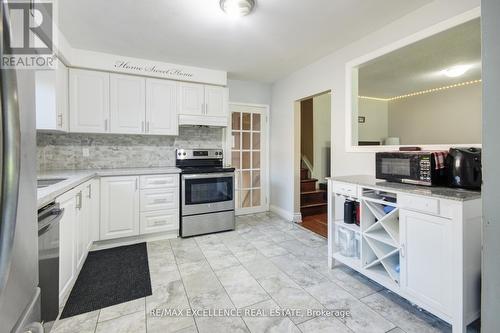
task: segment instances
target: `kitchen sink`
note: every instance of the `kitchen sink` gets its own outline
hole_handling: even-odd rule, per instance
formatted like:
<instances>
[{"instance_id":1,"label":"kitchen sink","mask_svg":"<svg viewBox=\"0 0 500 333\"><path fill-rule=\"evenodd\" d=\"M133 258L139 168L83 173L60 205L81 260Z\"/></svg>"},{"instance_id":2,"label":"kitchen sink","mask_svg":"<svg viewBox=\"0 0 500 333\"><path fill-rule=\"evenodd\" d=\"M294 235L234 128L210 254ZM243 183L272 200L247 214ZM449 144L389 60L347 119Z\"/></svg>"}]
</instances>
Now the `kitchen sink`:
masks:
<instances>
[{"instance_id":1,"label":"kitchen sink","mask_svg":"<svg viewBox=\"0 0 500 333\"><path fill-rule=\"evenodd\" d=\"M51 179L38 179L37 182L37 188L43 188L56 184L65 180L67 179L65 178L53 178Z\"/></svg>"}]
</instances>

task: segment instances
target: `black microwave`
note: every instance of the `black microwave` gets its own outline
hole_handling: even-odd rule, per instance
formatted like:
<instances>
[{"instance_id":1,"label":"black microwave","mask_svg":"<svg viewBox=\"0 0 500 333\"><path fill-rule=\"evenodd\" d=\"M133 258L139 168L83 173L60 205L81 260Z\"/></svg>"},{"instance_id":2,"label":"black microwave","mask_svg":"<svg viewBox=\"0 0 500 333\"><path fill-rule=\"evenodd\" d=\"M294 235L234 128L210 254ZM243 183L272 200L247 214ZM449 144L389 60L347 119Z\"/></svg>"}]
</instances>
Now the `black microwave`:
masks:
<instances>
[{"instance_id":1,"label":"black microwave","mask_svg":"<svg viewBox=\"0 0 500 333\"><path fill-rule=\"evenodd\" d=\"M419 151L420 152L384 152L376 153L376 178L394 182L406 183L410 184L430 186L444 184L446 180L446 171L443 162L440 166L436 164L439 163L436 153Z\"/></svg>"}]
</instances>

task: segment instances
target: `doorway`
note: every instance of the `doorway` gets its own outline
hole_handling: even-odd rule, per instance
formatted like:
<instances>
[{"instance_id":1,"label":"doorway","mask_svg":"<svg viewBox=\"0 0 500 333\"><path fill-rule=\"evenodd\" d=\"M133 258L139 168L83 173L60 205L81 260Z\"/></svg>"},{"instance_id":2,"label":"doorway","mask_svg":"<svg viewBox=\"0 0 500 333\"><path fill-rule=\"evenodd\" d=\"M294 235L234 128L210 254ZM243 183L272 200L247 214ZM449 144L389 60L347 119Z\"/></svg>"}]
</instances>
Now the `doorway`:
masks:
<instances>
[{"instance_id":1,"label":"doorway","mask_svg":"<svg viewBox=\"0 0 500 333\"><path fill-rule=\"evenodd\" d=\"M268 172L268 134L269 130L268 117L269 107L265 105L246 104L238 103L230 103L231 121L231 127L228 144L231 148L231 163L235 170L235 207L236 215L240 215L268 211L269 209L268 193L269 189Z\"/></svg>"},{"instance_id":2,"label":"doorway","mask_svg":"<svg viewBox=\"0 0 500 333\"><path fill-rule=\"evenodd\" d=\"M327 237L328 228L327 207L327 184L326 177L330 177L331 163L331 92L326 92L299 101L300 113L299 120L300 126L296 127L300 130L300 145L295 149L300 149L300 153L295 155L300 158L299 169L295 171L300 175L300 186L296 187L300 190L299 196L301 219L300 225L324 237Z\"/></svg>"}]
</instances>

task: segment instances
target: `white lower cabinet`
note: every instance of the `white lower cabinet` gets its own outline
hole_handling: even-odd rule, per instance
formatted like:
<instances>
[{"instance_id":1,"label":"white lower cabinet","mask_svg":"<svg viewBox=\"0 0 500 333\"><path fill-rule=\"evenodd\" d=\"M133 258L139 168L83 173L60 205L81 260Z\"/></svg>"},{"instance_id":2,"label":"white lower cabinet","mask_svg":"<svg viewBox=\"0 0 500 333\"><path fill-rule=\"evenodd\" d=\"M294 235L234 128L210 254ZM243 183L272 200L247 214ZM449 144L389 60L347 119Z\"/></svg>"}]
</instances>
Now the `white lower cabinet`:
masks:
<instances>
[{"instance_id":1,"label":"white lower cabinet","mask_svg":"<svg viewBox=\"0 0 500 333\"><path fill-rule=\"evenodd\" d=\"M139 176L126 176L124 177L105 177L101 178L101 208L100 231L100 240L110 239L124 237L134 236L139 234L139 190L138 186Z\"/></svg>"},{"instance_id":2,"label":"white lower cabinet","mask_svg":"<svg viewBox=\"0 0 500 333\"><path fill-rule=\"evenodd\" d=\"M179 175L126 176L94 178L59 196L56 201L64 211L60 224L60 246L59 291L59 297L61 304L75 281L93 242L161 232L173 232L179 229Z\"/></svg>"},{"instance_id":3,"label":"white lower cabinet","mask_svg":"<svg viewBox=\"0 0 500 333\"><path fill-rule=\"evenodd\" d=\"M140 191L140 206L141 212L157 210L175 209L178 207L179 193L179 188L165 188L163 189L148 189Z\"/></svg>"},{"instance_id":4,"label":"white lower cabinet","mask_svg":"<svg viewBox=\"0 0 500 333\"><path fill-rule=\"evenodd\" d=\"M60 254L59 277L59 298L61 301L69 290L75 277L76 271L76 234L77 208L77 201L75 192L71 191L58 198L57 201L60 205L60 208L64 210L63 215L60 221Z\"/></svg>"},{"instance_id":5,"label":"white lower cabinet","mask_svg":"<svg viewBox=\"0 0 500 333\"><path fill-rule=\"evenodd\" d=\"M332 269L336 261L343 263L452 325L453 333L466 333L466 326L478 318L480 313L481 245L481 230L482 214L480 197L470 193L471 197L458 201L451 192L450 199L431 195L416 194L413 187L396 189L389 186L375 185L370 181L364 186L365 179L359 178L361 184L329 179L329 231L328 240L329 264ZM346 201L359 203L360 225L344 223L344 211Z\"/></svg>"},{"instance_id":6,"label":"white lower cabinet","mask_svg":"<svg viewBox=\"0 0 500 333\"><path fill-rule=\"evenodd\" d=\"M453 237L452 220L449 219L401 209L400 214L401 256L405 259L401 261L401 288L403 293L418 301L420 306L426 306L444 314L451 315L452 301L453 279L451 275L453 271L452 263L453 253Z\"/></svg>"},{"instance_id":7,"label":"white lower cabinet","mask_svg":"<svg viewBox=\"0 0 500 333\"><path fill-rule=\"evenodd\" d=\"M90 229L90 233L89 242L88 246L90 247L94 241L98 241L100 238L100 179L94 179L90 182L89 187L90 211L90 223L91 221Z\"/></svg>"},{"instance_id":8,"label":"white lower cabinet","mask_svg":"<svg viewBox=\"0 0 500 333\"><path fill-rule=\"evenodd\" d=\"M179 175L153 175L118 177L101 177L101 207L100 240L106 240L140 235L145 234L171 231L179 229Z\"/></svg>"},{"instance_id":9,"label":"white lower cabinet","mask_svg":"<svg viewBox=\"0 0 500 333\"><path fill-rule=\"evenodd\" d=\"M179 229L179 209L170 209L172 210L167 210L146 212L142 212L141 215L140 230L141 234L146 234L151 233L162 232Z\"/></svg>"},{"instance_id":10,"label":"white lower cabinet","mask_svg":"<svg viewBox=\"0 0 500 333\"><path fill-rule=\"evenodd\" d=\"M82 265L86 254L90 223L89 222L89 214L90 212L88 202L88 198L84 195L85 189L81 187L76 195L77 201L76 206L77 210L76 215L76 222L77 226L76 230L77 238L77 266L79 269Z\"/></svg>"}]
</instances>

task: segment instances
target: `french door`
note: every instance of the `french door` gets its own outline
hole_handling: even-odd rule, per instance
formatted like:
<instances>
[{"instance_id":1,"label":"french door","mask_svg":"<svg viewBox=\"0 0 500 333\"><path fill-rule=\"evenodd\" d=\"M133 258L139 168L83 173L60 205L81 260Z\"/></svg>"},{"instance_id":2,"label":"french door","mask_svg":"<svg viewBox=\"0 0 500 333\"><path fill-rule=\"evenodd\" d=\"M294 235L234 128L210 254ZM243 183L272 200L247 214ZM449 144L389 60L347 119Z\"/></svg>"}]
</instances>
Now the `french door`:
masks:
<instances>
[{"instance_id":1,"label":"french door","mask_svg":"<svg viewBox=\"0 0 500 333\"><path fill-rule=\"evenodd\" d=\"M229 135L229 145L231 148L231 164L235 169L235 200L236 214L246 214L265 211L269 210L268 196L268 106L263 106L240 104L230 104L231 118L231 129Z\"/></svg>"}]
</instances>

